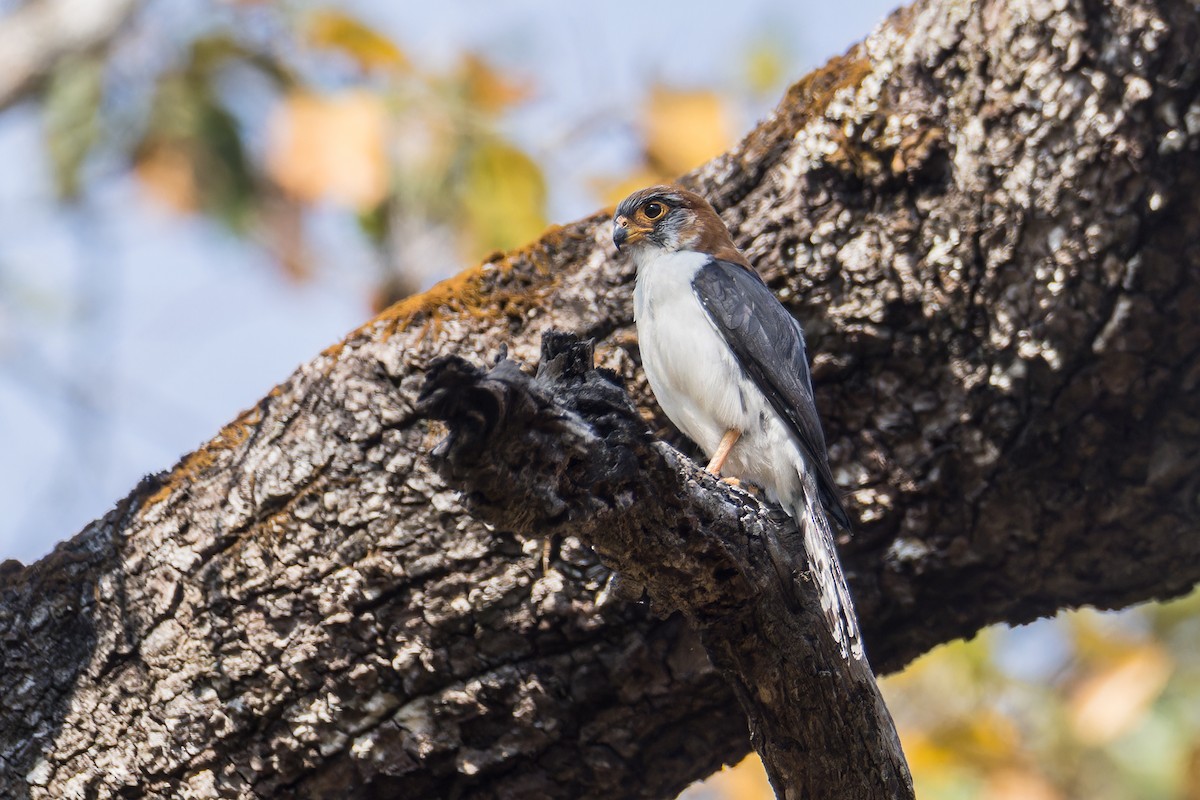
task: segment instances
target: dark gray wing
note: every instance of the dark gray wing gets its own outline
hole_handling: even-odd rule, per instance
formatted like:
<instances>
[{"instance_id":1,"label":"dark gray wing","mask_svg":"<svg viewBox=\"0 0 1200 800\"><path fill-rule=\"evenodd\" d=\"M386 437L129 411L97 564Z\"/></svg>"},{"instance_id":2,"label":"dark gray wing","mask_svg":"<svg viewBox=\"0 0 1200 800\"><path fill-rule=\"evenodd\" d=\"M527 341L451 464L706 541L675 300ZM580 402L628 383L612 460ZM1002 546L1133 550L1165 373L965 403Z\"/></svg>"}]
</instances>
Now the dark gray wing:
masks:
<instances>
[{"instance_id":1,"label":"dark gray wing","mask_svg":"<svg viewBox=\"0 0 1200 800\"><path fill-rule=\"evenodd\" d=\"M827 461L826 445L815 405L802 329L755 272L732 263L712 258L693 278L693 288L705 310L732 350L742 368L769 400L773 408L787 423L796 437L806 461L812 467L821 503L832 518L847 531L850 525Z\"/></svg>"}]
</instances>

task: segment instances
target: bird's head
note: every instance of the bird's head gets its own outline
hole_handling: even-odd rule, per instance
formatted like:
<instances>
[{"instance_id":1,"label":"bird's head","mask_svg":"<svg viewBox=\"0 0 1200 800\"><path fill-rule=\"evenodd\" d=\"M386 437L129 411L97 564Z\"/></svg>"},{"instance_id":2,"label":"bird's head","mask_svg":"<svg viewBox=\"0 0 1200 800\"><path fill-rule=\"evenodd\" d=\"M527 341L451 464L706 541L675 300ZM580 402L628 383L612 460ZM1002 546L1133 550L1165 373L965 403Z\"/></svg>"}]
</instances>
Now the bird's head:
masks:
<instances>
[{"instance_id":1,"label":"bird's head","mask_svg":"<svg viewBox=\"0 0 1200 800\"><path fill-rule=\"evenodd\" d=\"M618 249L629 248L636 258L653 250L705 252L726 260L746 264L745 259L735 247L728 230L709 203L701 196L677 186L659 185L634 192L618 205L614 218L613 240Z\"/></svg>"}]
</instances>

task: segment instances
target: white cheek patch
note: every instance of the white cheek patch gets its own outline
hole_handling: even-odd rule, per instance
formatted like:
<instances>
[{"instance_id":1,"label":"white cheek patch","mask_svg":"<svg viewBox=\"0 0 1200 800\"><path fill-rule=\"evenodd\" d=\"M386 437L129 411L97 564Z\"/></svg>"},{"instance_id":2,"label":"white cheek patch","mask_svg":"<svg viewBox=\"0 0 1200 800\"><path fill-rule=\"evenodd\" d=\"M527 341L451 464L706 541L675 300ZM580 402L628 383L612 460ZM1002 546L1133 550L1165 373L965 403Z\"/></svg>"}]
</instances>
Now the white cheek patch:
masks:
<instances>
[{"instance_id":1,"label":"white cheek patch","mask_svg":"<svg viewBox=\"0 0 1200 800\"><path fill-rule=\"evenodd\" d=\"M656 225L655 236L660 242L664 248L671 251L692 250L698 241L699 233L695 225L695 214L683 208L674 208Z\"/></svg>"}]
</instances>

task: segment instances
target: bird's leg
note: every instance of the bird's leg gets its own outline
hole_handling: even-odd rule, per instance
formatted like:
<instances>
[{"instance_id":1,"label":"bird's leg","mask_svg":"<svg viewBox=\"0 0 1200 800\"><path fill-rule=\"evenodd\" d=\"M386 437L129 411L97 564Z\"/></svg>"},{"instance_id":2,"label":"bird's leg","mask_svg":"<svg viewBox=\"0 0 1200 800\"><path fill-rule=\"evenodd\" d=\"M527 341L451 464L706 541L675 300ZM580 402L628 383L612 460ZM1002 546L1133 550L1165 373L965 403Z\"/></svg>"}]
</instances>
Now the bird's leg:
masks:
<instances>
[{"instance_id":1,"label":"bird's leg","mask_svg":"<svg viewBox=\"0 0 1200 800\"><path fill-rule=\"evenodd\" d=\"M733 447L740 437L741 433L738 429L730 429L724 435L717 449L706 468L709 473L718 476Z\"/></svg>"}]
</instances>

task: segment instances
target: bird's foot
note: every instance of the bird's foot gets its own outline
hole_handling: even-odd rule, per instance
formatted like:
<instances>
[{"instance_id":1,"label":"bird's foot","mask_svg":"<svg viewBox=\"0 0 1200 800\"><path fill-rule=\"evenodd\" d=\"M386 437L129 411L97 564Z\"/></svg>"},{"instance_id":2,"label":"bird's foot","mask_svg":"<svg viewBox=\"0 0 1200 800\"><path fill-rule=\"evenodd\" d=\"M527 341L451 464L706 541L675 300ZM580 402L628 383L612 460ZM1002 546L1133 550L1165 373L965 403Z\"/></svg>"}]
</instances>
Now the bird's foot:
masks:
<instances>
[{"instance_id":1,"label":"bird's foot","mask_svg":"<svg viewBox=\"0 0 1200 800\"><path fill-rule=\"evenodd\" d=\"M732 449L740 437L741 433L735 429L730 429L724 435L717 449L705 469L715 476L719 477L720 472Z\"/></svg>"}]
</instances>

